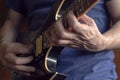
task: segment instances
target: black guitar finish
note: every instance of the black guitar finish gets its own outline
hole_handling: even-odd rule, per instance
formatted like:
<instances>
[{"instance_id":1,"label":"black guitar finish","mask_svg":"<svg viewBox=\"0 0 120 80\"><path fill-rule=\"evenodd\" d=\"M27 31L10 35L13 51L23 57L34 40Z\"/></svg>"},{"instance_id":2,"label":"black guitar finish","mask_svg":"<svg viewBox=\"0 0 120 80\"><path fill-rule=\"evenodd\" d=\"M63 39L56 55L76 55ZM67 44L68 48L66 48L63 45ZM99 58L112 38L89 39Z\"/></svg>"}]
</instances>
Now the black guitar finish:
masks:
<instances>
[{"instance_id":1,"label":"black guitar finish","mask_svg":"<svg viewBox=\"0 0 120 80\"><path fill-rule=\"evenodd\" d=\"M56 71L57 59L60 53L63 48L64 47L54 46L49 46L50 42L49 44L48 41L45 35L45 31L48 30L49 30L50 26L56 21L62 17L64 17L70 10L74 13L76 17L78 17L83 14L91 8L98 0L56 0L56 1L52 8L51 9L49 14L46 20L42 26L37 30L33 32L28 32L28 35L23 38L23 43L27 43L28 44L32 43L34 46L35 47L32 53L32 55L35 57L31 64L34 65L37 69L35 73L34 72L31 78L34 78L34 80L64 80L66 76L65 74L61 74L57 72Z\"/></svg>"}]
</instances>

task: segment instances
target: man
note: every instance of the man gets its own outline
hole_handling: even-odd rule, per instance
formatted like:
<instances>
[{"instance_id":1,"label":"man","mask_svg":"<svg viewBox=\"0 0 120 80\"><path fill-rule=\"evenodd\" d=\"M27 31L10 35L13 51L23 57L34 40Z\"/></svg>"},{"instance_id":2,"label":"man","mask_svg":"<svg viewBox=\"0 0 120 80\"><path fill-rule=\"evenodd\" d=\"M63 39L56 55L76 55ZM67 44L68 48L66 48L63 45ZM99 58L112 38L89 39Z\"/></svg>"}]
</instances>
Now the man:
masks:
<instances>
[{"instance_id":1,"label":"man","mask_svg":"<svg viewBox=\"0 0 120 80\"><path fill-rule=\"evenodd\" d=\"M116 77L115 66L113 62L114 57L113 53L110 49L120 48L120 20L119 22L120 16L120 0L99 0L99 2L85 15L80 16L80 19L79 17L80 22L78 21L72 12L69 12L65 17L68 24L70 28L69 30L64 28L62 21L62 19L59 20L52 25L53 29L46 35L50 36L49 38L50 42L56 46L63 46L65 47L62 51L58 59L57 71L59 72L67 75L67 78L64 80L116 80L117 76ZM32 75L30 73L35 71L36 69L32 66L24 65L29 63L33 60L33 56L21 57L15 56L18 54L30 54L32 47L31 45L26 45L19 42L16 42L16 38L19 31L18 30L24 19L25 18L27 18L29 23L29 30L33 31L37 29L38 25L42 24L49 10L55 1L56 0L8 0L7 6L11 9L9 11L9 16L8 18L5 22L1 30L1 34L0 55L0 59L3 64L8 68L18 73L14 75L14 80L28 80L26 79L31 80L28 78ZM112 20L113 24L112 28L110 30L110 20ZM25 75L24 78L20 74Z\"/></svg>"}]
</instances>

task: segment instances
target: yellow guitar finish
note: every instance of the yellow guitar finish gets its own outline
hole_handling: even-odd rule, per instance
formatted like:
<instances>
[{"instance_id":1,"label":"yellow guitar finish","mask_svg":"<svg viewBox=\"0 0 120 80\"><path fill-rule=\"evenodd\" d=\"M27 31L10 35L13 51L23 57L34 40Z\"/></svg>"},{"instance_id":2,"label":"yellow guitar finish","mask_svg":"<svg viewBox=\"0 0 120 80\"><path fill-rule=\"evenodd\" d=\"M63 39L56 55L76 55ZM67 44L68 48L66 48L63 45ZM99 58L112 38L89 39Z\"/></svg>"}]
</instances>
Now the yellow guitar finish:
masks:
<instances>
[{"instance_id":1,"label":"yellow guitar finish","mask_svg":"<svg viewBox=\"0 0 120 80\"><path fill-rule=\"evenodd\" d=\"M40 35L38 39L37 37L36 44L36 51L35 55L37 56L41 53L43 48L42 46L43 44L42 43L43 39L42 41L43 37L41 34L41 37Z\"/></svg>"}]
</instances>

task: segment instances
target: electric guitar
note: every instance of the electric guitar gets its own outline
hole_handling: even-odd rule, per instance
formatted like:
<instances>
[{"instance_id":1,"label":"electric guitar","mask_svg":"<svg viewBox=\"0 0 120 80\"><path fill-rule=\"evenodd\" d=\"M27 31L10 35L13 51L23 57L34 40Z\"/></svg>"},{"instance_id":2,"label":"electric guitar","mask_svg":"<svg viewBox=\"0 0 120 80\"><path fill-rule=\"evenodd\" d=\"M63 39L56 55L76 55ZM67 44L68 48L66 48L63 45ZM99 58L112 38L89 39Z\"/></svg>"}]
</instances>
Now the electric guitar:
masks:
<instances>
[{"instance_id":1,"label":"electric guitar","mask_svg":"<svg viewBox=\"0 0 120 80\"><path fill-rule=\"evenodd\" d=\"M35 77L35 80L63 80L65 79L67 75L56 72L57 59L60 53L63 48L64 47L54 46L50 46L50 44L46 37L45 36L45 31L49 29L52 24L56 21L61 18L65 18L64 17L69 11L73 11L73 12L77 18L83 14L84 14L94 6L97 1L98 3L98 0L56 0L56 1L50 11L48 16L47 16L46 20L42 26L37 30L32 32L28 32L28 35L23 38L23 42L29 44L31 44L31 42L34 46L34 50L33 48L32 55L34 56L34 60L30 63L33 65L37 68L36 72L34 74L33 72L33 77Z\"/></svg>"}]
</instances>

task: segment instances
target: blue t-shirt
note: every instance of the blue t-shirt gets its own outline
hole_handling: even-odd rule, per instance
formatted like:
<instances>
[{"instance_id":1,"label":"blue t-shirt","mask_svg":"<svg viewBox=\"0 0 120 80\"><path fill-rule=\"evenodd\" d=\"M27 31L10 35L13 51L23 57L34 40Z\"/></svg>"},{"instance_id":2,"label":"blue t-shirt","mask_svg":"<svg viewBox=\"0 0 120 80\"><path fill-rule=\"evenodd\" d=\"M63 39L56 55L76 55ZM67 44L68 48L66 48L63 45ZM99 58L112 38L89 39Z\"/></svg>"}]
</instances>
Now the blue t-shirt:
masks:
<instances>
[{"instance_id":1,"label":"blue t-shirt","mask_svg":"<svg viewBox=\"0 0 120 80\"><path fill-rule=\"evenodd\" d=\"M117 76L116 77L115 66L113 62L114 56L114 55L112 51L111 50L107 50L99 52L88 52L88 51L71 48L66 47L66 48L63 49L59 57L58 62L57 71L62 73L67 74L67 76L66 80L116 80ZM11 8L16 11L24 15L28 18L29 26L29 30L35 30L39 27L41 26L44 21L46 17L49 12L50 9L55 1L56 0L8 0L7 5L10 9ZM105 6L105 1L108 1L106 0L99 0L99 1L91 10L87 12L87 15L93 18L95 21L97 25L100 32L102 33L106 32L109 28L110 27L109 24L110 20L108 14L108 13ZM15 80L21 80L19 79L21 78L17 79Z\"/></svg>"}]
</instances>

